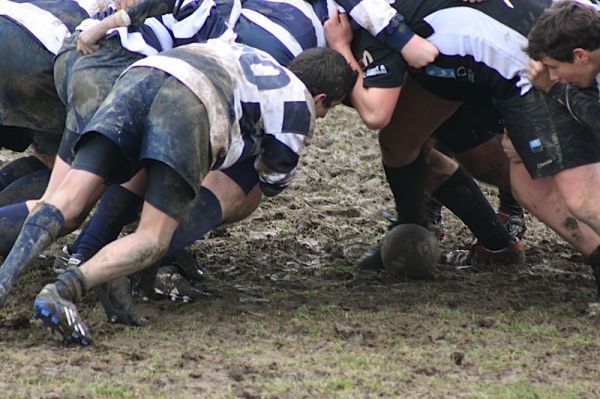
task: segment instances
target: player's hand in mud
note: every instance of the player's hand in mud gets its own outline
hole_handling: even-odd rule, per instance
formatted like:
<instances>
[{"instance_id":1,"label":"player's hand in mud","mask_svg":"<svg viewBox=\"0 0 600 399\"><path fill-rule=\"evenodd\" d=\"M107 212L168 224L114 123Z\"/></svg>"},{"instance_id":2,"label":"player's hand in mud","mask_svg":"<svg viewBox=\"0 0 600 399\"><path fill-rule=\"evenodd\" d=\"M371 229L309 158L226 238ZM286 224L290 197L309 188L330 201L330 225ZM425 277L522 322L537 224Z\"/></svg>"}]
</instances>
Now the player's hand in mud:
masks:
<instances>
[{"instance_id":1,"label":"player's hand in mud","mask_svg":"<svg viewBox=\"0 0 600 399\"><path fill-rule=\"evenodd\" d=\"M329 46L331 48L338 51L350 48L350 44L353 36L351 26L348 18L346 14L340 13L336 10L334 10L327 21L324 24L325 35Z\"/></svg>"},{"instance_id":2,"label":"player's hand in mud","mask_svg":"<svg viewBox=\"0 0 600 399\"><path fill-rule=\"evenodd\" d=\"M436 46L427 40L415 34L406 44L401 50L401 53L405 61L413 68L421 68L433 62L437 58L439 51Z\"/></svg>"},{"instance_id":3,"label":"player's hand in mud","mask_svg":"<svg viewBox=\"0 0 600 399\"><path fill-rule=\"evenodd\" d=\"M544 92L548 92L552 86L558 82L558 79L553 79L550 75L549 69L542 63L534 60L530 60L528 65L527 72L527 77L531 83L536 89Z\"/></svg>"}]
</instances>

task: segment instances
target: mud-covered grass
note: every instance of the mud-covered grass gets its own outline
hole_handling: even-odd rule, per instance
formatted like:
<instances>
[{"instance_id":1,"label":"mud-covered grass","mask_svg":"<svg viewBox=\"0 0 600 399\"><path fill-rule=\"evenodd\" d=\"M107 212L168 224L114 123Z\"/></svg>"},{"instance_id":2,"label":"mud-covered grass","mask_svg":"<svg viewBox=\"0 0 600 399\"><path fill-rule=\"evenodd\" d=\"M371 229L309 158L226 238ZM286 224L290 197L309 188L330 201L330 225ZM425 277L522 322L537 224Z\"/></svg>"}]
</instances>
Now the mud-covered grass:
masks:
<instances>
[{"instance_id":1,"label":"mud-covered grass","mask_svg":"<svg viewBox=\"0 0 600 399\"><path fill-rule=\"evenodd\" d=\"M55 246L27 272L0 313L0 390L2 397L109 398L148 397L280 398L447 397L490 398L583 398L600 396L600 318L589 304L594 295L594 284L588 268L574 252L538 223L530 221L527 236L528 264L518 267L469 268L461 270L440 266L433 281L392 281L385 273L360 271L353 262L360 253L378 240L386 225L380 209L391 208L391 198L383 181L375 134L361 127L351 113L341 110L322 123L293 187L274 199L268 199L248 221L216 231L193 247L197 258L206 266L209 276L205 288L212 296L193 305L159 301L138 304L138 312L148 320L143 328L108 325L92 293L79 308L96 339L89 348L66 347L58 343L30 319L33 297L53 275L51 267ZM469 244L470 234L447 212L444 249ZM492 199L494 190L485 189Z\"/></svg>"}]
</instances>

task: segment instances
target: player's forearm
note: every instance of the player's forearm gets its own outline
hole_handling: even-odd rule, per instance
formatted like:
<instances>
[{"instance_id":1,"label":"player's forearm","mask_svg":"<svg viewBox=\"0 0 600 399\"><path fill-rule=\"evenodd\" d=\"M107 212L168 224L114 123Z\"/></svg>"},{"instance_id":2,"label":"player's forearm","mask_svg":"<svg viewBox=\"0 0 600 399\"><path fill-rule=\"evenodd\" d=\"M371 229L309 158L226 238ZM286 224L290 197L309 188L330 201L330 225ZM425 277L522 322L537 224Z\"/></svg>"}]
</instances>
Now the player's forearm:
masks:
<instances>
[{"instance_id":1,"label":"player's forearm","mask_svg":"<svg viewBox=\"0 0 600 399\"><path fill-rule=\"evenodd\" d=\"M397 51L401 51L414 35L414 32L408 26L404 17L400 14L384 0L377 0L371 1L367 4L361 0L338 0L338 2L355 22L374 36L386 43L389 46Z\"/></svg>"},{"instance_id":2,"label":"player's forearm","mask_svg":"<svg viewBox=\"0 0 600 399\"><path fill-rule=\"evenodd\" d=\"M131 20L131 25L142 25L147 18L159 16L172 13L174 9L176 0L140 0L127 9L127 13Z\"/></svg>"},{"instance_id":3,"label":"player's forearm","mask_svg":"<svg viewBox=\"0 0 600 399\"><path fill-rule=\"evenodd\" d=\"M566 108L576 120L594 130L600 133L600 105L598 91L595 87L591 88L581 89L561 83L556 83L549 91L549 96Z\"/></svg>"}]
</instances>

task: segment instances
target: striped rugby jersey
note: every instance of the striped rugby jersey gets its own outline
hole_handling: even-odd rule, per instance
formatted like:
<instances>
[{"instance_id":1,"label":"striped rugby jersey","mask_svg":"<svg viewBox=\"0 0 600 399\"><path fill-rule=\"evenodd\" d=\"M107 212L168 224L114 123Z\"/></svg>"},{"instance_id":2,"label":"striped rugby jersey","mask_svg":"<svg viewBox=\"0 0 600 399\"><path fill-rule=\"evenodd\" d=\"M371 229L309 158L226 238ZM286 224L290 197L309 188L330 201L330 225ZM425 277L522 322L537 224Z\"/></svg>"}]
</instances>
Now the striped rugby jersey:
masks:
<instances>
[{"instance_id":1,"label":"striped rugby jersey","mask_svg":"<svg viewBox=\"0 0 600 399\"><path fill-rule=\"evenodd\" d=\"M304 50L314 47L326 45L323 25L331 13L336 8L343 12L347 12L355 24L367 30L373 35L398 51L403 47L413 34L404 21L404 18L391 7L386 0L339 0L336 4L335 0L315 0L311 1L297 0L243 0L240 19L234 29L245 43L268 52L284 65Z\"/></svg>"},{"instance_id":2,"label":"striped rugby jersey","mask_svg":"<svg viewBox=\"0 0 600 399\"><path fill-rule=\"evenodd\" d=\"M118 35L123 47L130 51L149 56L174 47L195 42L200 42L220 36L227 30L226 20L216 11L216 3L212 0L144 0L133 5L127 10L132 23L128 28L123 27L109 30L107 37ZM101 19L115 12L114 7L85 21L77 28L83 30L95 23L95 19Z\"/></svg>"},{"instance_id":3,"label":"striped rugby jersey","mask_svg":"<svg viewBox=\"0 0 600 399\"><path fill-rule=\"evenodd\" d=\"M223 125L215 132L215 118L211 120L211 147L213 158L213 169L224 169L239 161L258 155L254 165L258 172L261 184L270 193L276 193L288 186L296 171L299 157L304 154L315 125L315 111L312 96L301 81L292 73L280 65L266 53L248 46L219 39L215 39L201 44L193 44L166 51L159 55L143 59L133 64L130 68L149 67L161 69L186 84L185 71L190 66L206 77L212 87L203 86L203 90L209 90L212 100L208 112L211 119L210 109L223 110L217 113L218 123ZM177 70L177 62L184 65Z\"/></svg>"},{"instance_id":4,"label":"striped rugby jersey","mask_svg":"<svg viewBox=\"0 0 600 399\"><path fill-rule=\"evenodd\" d=\"M17 23L28 31L39 40L39 41L47 50L56 55L61 47L64 39L70 35L81 21L89 17L89 12L83 7L88 7L90 11L94 9L91 2L82 0L81 3L75 0L0 0L0 15L8 18Z\"/></svg>"}]
</instances>

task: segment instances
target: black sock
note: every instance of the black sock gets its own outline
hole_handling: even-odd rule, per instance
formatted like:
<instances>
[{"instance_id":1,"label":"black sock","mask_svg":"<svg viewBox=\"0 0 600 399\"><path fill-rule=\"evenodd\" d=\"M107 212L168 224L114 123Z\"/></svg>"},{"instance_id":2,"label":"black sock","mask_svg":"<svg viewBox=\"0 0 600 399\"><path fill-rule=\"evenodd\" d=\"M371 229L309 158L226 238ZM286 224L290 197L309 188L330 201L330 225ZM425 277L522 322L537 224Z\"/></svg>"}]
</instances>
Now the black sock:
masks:
<instances>
[{"instance_id":1,"label":"black sock","mask_svg":"<svg viewBox=\"0 0 600 399\"><path fill-rule=\"evenodd\" d=\"M405 166L398 168L393 168L383 164L388 183L394 196L399 224L406 223L413 223L425 226L424 209L424 189L425 167L425 156L421 152L415 161Z\"/></svg>"},{"instance_id":2,"label":"black sock","mask_svg":"<svg viewBox=\"0 0 600 399\"><path fill-rule=\"evenodd\" d=\"M32 172L14 181L0 192L0 206L3 206L41 197L44 193L49 181L51 170L46 168Z\"/></svg>"},{"instance_id":3,"label":"black sock","mask_svg":"<svg viewBox=\"0 0 600 399\"><path fill-rule=\"evenodd\" d=\"M197 195L189 209L180 222L174 234L169 248L167 252L167 256L171 256L191 244L200 239L208 232L222 223L222 209L218 198L207 188L201 187Z\"/></svg>"},{"instance_id":4,"label":"black sock","mask_svg":"<svg viewBox=\"0 0 600 399\"><path fill-rule=\"evenodd\" d=\"M479 187L470 175L460 166L456 172L447 179L432 195L436 199L450 210L466 224L478 240L479 243L490 250L499 250L507 247L512 238L481 191Z\"/></svg>"},{"instance_id":5,"label":"black sock","mask_svg":"<svg viewBox=\"0 0 600 399\"><path fill-rule=\"evenodd\" d=\"M592 253L586 257L589 264L591 265L593 273L595 277L597 289L596 298L598 300L600 300L600 245Z\"/></svg>"},{"instance_id":6,"label":"black sock","mask_svg":"<svg viewBox=\"0 0 600 399\"><path fill-rule=\"evenodd\" d=\"M513 196L511 190L499 189L498 195L499 199L499 212L512 216L517 216L522 217L524 214L523 208L521 206Z\"/></svg>"},{"instance_id":7,"label":"black sock","mask_svg":"<svg viewBox=\"0 0 600 399\"><path fill-rule=\"evenodd\" d=\"M76 267L72 266L58 276L55 282L58 291L61 296L62 297L74 303L78 303L87 291L87 284L85 283L85 279L82 272Z\"/></svg>"},{"instance_id":8,"label":"black sock","mask_svg":"<svg viewBox=\"0 0 600 399\"><path fill-rule=\"evenodd\" d=\"M10 162L0 169L0 190L2 190L18 179L31 173L39 170L48 169L44 163L34 156L23 157Z\"/></svg>"},{"instance_id":9,"label":"black sock","mask_svg":"<svg viewBox=\"0 0 600 399\"><path fill-rule=\"evenodd\" d=\"M64 225L64 217L61 211L52 205L47 203L41 203L29 215L25 221L18 237L0 269L0 304L3 304L10 289L23 270L52 242L58 237Z\"/></svg>"},{"instance_id":10,"label":"black sock","mask_svg":"<svg viewBox=\"0 0 600 399\"><path fill-rule=\"evenodd\" d=\"M123 187L118 185L110 185L107 190L103 195L92 218L86 225L75 242L70 247L70 253L78 253L83 256L83 260L88 260L94 255L103 247L116 239L124 226L136 220L139 214L143 199L134 193Z\"/></svg>"}]
</instances>

